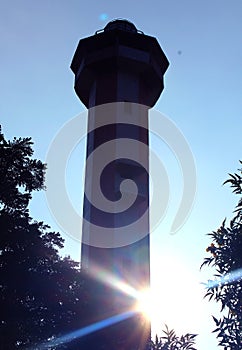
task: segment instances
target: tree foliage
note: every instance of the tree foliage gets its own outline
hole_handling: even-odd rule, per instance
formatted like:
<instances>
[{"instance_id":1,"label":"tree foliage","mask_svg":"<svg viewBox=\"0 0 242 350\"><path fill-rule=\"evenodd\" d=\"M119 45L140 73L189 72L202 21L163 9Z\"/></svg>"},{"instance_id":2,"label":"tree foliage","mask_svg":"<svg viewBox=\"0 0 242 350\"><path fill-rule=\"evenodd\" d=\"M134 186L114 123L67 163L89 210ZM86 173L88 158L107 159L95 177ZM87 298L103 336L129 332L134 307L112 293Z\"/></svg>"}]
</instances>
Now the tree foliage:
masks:
<instances>
[{"instance_id":1,"label":"tree foliage","mask_svg":"<svg viewBox=\"0 0 242 350\"><path fill-rule=\"evenodd\" d=\"M196 350L194 346L195 344L195 339L197 335L195 334L188 334L190 333L181 336L177 336L174 330L169 330L167 326L165 324L165 330L163 330L163 332L164 336L160 337L156 336L154 341L151 342L151 349L154 350Z\"/></svg>"},{"instance_id":2,"label":"tree foliage","mask_svg":"<svg viewBox=\"0 0 242 350\"><path fill-rule=\"evenodd\" d=\"M219 345L224 347L224 350L240 350L242 342L242 198L240 198L235 209L235 215L227 227L225 219L222 224L217 230L208 234L212 239L212 243L207 249L211 256L205 258L202 266L207 265L215 266L216 271L213 281L208 281L207 290L205 297L220 303L222 316L218 319L213 316L216 327L215 332L219 341ZM229 183L232 188L234 193L238 195L242 195L242 169L238 169L238 173L233 174L229 174L230 178L223 183Z\"/></svg>"},{"instance_id":3,"label":"tree foliage","mask_svg":"<svg viewBox=\"0 0 242 350\"><path fill-rule=\"evenodd\" d=\"M32 159L33 151L31 138L16 138L12 141L6 141L2 133L0 131L0 175L1 179L0 188L0 265L1 271L0 292L1 325L0 342L3 346L4 350L25 348L31 345L38 349L37 344L45 339L52 338L80 324L80 314L85 306L82 300L83 282L76 263L69 258L61 258L58 253L64 242L59 233L51 232L48 226L41 222L34 221L29 214L28 205L33 191L44 189L44 178L45 166L40 160ZM78 316L76 310L79 310Z\"/></svg>"},{"instance_id":4,"label":"tree foliage","mask_svg":"<svg viewBox=\"0 0 242 350\"><path fill-rule=\"evenodd\" d=\"M31 158L33 154L32 143L31 138L16 138L12 141L5 140L0 128L0 176L1 180L0 187L0 202L2 211L11 214L17 214L22 217L28 214L28 205L31 198L31 192L35 190L39 190L43 189L45 165L41 161Z\"/></svg>"}]
</instances>

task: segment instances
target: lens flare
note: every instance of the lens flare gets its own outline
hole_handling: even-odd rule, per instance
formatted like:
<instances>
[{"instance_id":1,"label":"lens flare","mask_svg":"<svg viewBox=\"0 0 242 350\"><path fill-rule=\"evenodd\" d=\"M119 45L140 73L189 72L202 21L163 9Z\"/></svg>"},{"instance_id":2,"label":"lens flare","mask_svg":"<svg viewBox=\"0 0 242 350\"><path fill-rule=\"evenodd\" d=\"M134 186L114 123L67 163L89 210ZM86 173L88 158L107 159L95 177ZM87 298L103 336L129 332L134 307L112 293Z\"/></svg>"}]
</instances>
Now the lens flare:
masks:
<instances>
[{"instance_id":1,"label":"lens flare","mask_svg":"<svg viewBox=\"0 0 242 350\"><path fill-rule=\"evenodd\" d=\"M108 20L108 16L109 17L107 13L102 13L99 15L99 19L100 21L104 21Z\"/></svg>"},{"instance_id":2,"label":"lens flare","mask_svg":"<svg viewBox=\"0 0 242 350\"><path fill-rule=\"evenodd\" d=\"M133 316L137 313L143 312L141 307L129 308L131 309L124 312L116 315L98 322L92 324L77 330L71 332L54 339L48 340L37 346L39 350L46 350L59 345L66 344L74 340L95 332L120 322ZM144 297L143 292L139 292L134 288L128 284L122 281L122 279L101 268L97 266L89 270L89 274L94 278L99 281L110 286L118 291L123 293L129 296L134 299L134 305L136 300L141 305L144 305ZM33 350L37 348L30 348L27 350Z\"/></svg>"},{"instance_id":3,"label":"lens flare","mask_svg":"<svg viewBox=\"0 0 242 350\"><path fill-rule=\"evenodd\" d=\"M109 318L90 325L75 331L66 334L62 336L38 345L38 349L41 350L47 350L53 347L68 343L74 340L82 337L115 324L124 320L134 315L134 312L130 311L124 313L113 316ZM36 347L34 348L29 348L29 350L33 350L37 348Z\"/></svg>"},{"instance_id":4,"label":"lens flare","mask_svg":"<svg viewBox=\"0 0 242 350\"><path fill-rule=\"evenodd\" d=\"M130 296L136 299L138 295L136 289L128 284L128 283L124 282L121 277L116 276L108 271L102 268L99 267L101 266L96 266L92 265L92 268L88 270L89 274L94 278L105 284L110 286L115 289L124 293L125 294Z\"/></svg>"},{"instance_id":5,"label":"lens flare","mask_svg":"<svg viewBox=\"0 0 242 350\"><path fill-rule=\"evenodd\" d=\"M153 302L152 293L150 289L146 289L142 291L137 293L137 299L136 308L136 312L139 312L143 314L147 320L151 320L153 313L153 309L154 305Z\"/></svg>"},{"instance_id":6,"label":"lens flare","mask_svg":"<svg viewBox=\"0 0 242 350\"><path fill-rule=\"evenodd\" d=\"M201 284L205 284L206 288L214 288L220 286L227 285L225 284L230 284L237 281L242 278L242 268L234 271L230 272L218 279L214 280L208 280L208 282L207 283L203 283Z\"/></svg>"}]
</instances>

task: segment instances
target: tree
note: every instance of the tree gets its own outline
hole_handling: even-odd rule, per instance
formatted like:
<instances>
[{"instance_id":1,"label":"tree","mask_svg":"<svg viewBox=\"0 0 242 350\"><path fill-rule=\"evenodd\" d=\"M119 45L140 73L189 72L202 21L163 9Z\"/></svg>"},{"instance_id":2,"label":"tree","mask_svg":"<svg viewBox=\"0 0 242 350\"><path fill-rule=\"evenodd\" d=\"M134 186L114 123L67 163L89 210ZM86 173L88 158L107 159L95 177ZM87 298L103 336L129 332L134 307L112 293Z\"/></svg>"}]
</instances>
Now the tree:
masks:
<instances>
[{"instance_id":1,"label":"tree","mask_svg":"<svg viewBox=\"0 0 242 350\"><path fill-rule=\"evenodd\" d=\"M183 336L183 334L181 337L177 336L174 330L169 330L167 326L165 324L165 330L163 330L164 336L159 338L160 337L156 336L155 341L151 341L151 349L154 350L197 350L194 348L195 342L196 334L192 334L188 333Z\"/></svg>"},{"instance_id":2,"label":"tree","mask_svg":"<svg viewBox=\"0 0 242 350\"><path fill-rule=\"evenodd\" d=\"M1 179L0 188L0 266L1 270L0 291L1 326L0 341L5 350L34 346L36 350L40 342L49 338L53 339L59 335L81 325L80 315L84 315L85 304L82 299L84 279L78 268L78 264L68 258L61 258L58 253L64 242L59 233L51 232L48 226L41 222L34 221L29 214L28 205L33 191L38 191L44 188L44 178L45 166L40 160L32 159L33 151L31 138L15 138L11 141L6 141L0 129L0 175ZM64 346L57 349L65 348Z\"/></svg>"},{"instance_id":3,"label":"tree","mask_svg":"<svg viewBox=\"0 0 242 350\"><path fill-rule=\"evenodd\" d=\"M16 138L12 141L6 141L0 127L0 174L1 178L0 189L0 198L1 212L15 215L17 214L21 217L26 217L28 214L28 205L31 198L31 192L35 190L39 190L43 189L45 166L41 161L32 158L33 152L31 138Z\"/></svg>"},{"instance_id":4,"label":"tree","mask_svg":"<svg viewBox=\"0 0 242 350\"><path fill-rule=\"evenodd\" d=\"M225 219L222 224L217 230L208 234L212 239L212 244L206 249L212 256L205 258L202 266L207 265L215 266L216 272L213 281L209 281L207 285L207 291L205 296L221 304L221 310L222 314L220 319L213 316L216 328L213 332L217 333L217 337L219 340L218 344L224 347L224 350L240 350L242 342L242 198L240 198L235 210L235 215L227 227ZM233 174L229 174L230 178L223 183L229 183L232 188L234 193L238 195L242 195L242 169L238 169L238 173Z\"/></svg>"}]
</instances>

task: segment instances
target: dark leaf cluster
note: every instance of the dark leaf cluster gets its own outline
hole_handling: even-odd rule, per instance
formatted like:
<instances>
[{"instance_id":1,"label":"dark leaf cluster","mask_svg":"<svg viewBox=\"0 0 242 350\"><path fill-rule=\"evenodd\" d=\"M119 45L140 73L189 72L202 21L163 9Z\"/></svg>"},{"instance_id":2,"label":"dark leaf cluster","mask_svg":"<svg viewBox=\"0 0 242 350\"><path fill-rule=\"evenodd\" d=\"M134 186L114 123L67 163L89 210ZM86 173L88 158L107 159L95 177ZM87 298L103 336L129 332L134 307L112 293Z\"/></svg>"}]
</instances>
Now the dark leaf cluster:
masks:
<instances>
[{"instance_id":1,"label":"dark leaf cluster","mask_svg":"<svg viewBox=\"0 0 242 350\"><path fill-rule=\"evenodd\" d=\"M31 138L22 138L6 141L2 133L0 134L0 262L1 273L0 278L0 307L1 311L0 334L0 342L4 350L25 349L30 346L36 349L41 342L47 339L52 339L81 325L80 319L87 313L83 300L84 291L83 282L84 278L78 269L78 265L69 258L60 258L59 249L63 247L64 242L59 233L52 232L49 227L42 222L34 221L29 214L28 207L32 191L38 191L44 188L44 181L45 165L38 160L32 158L33 152Z\"/></svg>"},{"instance_id":2,"label":"dark leaf cluster","mask_svg":"<svg viewBox=\"0 0 242 350\"><path fill-rule=\"evenodd\" d=\"M33 143L30 138L15 138L11 141L5 140L4 136L1 132L1 127L0 129L0 180L1 178L0 187L0 208L10 213L16 214L16 212L22 215L27 214L27 207L31 198L31 192L35 190L40 190L44 188L44 175L46 166L40 160L32 159L33 151L32 147Z\"/></svg>"},{"instance_id":3,"label":"dark leaf cluster","mask_svg":"<svg viewBox=\"0 0 242 350\"><path fill-rule=\"evenodd\" d=\"M166 324L165 326L165 330L163 330L164 336L160 337L156 336L155 340L151 342L151 350L196 350L195 345L195 339L197 335L195 334L188 334L190 333L181 336L177 336L174 330L169 330Z\"/></svg>"},{"instance_id":4,"label":"dark leaf cluster","mask_svg":"<svg viewBox=\"0 0 242 350\"><path fill-rule=\"evenodd\" d=\"M240 168L239 170L238 168L238 173L233 174L229 174L230 178L225 181L224 184L229 183L232 189L233 189L233 193L238 194L238 195L242 194L242 168ZM236 216L234 217L237 219L242 220L242 198L240 198L238 203L235 209ZM240 161L240 164L242 164L242 161Z\"/></svg>"},{"instance_id":5,"label":"dark leaf cluster","mask_svg":"<svg viewBox=\"0 0 242 350\"><path fill-rule=\"evenodd\" d=\"M210 257L205 258L202 266L213 266L216 270L214 276L214 280L208 282L206 296L210 300L214 300L221 304L221 319L213 318L216 324L215 332L219 341L219 345L225 347L223 349L240 350L242 342L242 226L241 203L241 198L235 210L235 215L227 227L225 219L218 230L208 234L212 238L212 243L206 250L210 253ZM241 169L239 174L230 174L230 178L224 183L230 183L234 193L238 194L242 194L242 184Z\"/></svg>"}]
</instances>

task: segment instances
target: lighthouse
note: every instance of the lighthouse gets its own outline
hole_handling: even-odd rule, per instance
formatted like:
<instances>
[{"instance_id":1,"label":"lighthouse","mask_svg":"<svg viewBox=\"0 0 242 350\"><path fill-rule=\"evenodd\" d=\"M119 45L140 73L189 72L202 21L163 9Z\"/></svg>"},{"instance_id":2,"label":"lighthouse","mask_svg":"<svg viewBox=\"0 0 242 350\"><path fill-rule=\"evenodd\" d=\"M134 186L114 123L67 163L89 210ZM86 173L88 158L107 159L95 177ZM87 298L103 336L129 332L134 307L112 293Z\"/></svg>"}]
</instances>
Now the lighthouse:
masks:
<instances>
[{"instance_id":1,"label":"lighthouse","mask_svg":"<svg viewBox=\"0 0 242 350\"><path fill-rule=\"evenodd\" d=\"M134 310L135 296L125 292L125 288L115 290L115 284L127 286L127 290L140 291L150 286L149 195L149 146L148 117L149 109L154 106L164 88L163 79L169 63L156 38L149 36L138 30L134 24L126 20L119 19L108 23L103 30L98 31L92 36L80 40L71 64L71 68L75 76L75 90L78 97L88 110L88 121L83 219L81 257L81 266L95 278L101 274L106 277L102 287L95 291L98 306L96 312L97 320L129 312L131 316L101 331L95 349L108 349L142 350L147 348L147 341L150 336L150 322L142 320L140 315Z\"/></svg>"}]
</instances>

